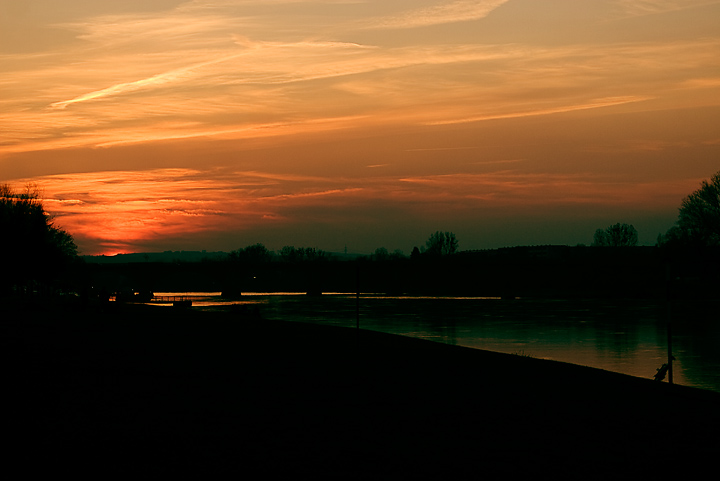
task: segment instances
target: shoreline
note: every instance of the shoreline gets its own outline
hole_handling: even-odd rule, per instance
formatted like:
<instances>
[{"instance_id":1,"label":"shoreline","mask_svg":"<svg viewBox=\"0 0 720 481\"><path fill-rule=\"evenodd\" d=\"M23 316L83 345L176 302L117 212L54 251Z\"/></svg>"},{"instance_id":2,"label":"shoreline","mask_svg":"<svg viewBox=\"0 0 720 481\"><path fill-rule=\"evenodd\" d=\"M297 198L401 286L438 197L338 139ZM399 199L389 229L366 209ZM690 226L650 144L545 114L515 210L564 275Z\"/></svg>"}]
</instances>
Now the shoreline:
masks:
<instances>
[{"instance_id":1,"label":"shoreline","mask_svg":"<svg viewBox=\"0 0 720 481\"><path fill-rule=\"evenodd\" d=\"M3 319L5 348L14 360L11 379L21 430L31 438L21 456L29 470L61 465L74 470L109 464L125 472L281 472L345 478L434 474L505 473L535 474L562 468L582 478L673 470L709 467L719 449L720 394L571 364L466 348L376 332L301 323L238 318L238 314L180 310L151 306L124 306L111 312L69 313L73 318L50 318L28 313L16 320Z\"/></svg>"}]
</instances>

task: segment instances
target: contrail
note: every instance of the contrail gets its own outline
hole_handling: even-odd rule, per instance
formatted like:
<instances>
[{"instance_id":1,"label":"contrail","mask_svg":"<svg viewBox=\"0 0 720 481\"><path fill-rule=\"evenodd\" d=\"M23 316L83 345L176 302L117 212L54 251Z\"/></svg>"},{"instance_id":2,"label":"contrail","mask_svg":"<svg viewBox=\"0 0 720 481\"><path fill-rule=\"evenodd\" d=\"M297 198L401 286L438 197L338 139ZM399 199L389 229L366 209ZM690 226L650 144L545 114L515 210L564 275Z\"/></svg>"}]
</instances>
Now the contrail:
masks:
<instances>
[{"instance_id":1,"label":"contrail","mask_svg":"<svg viewBox=\"0 0 720 481\"><path fill-rule=\"evenodd\" d=\"M653 97L637 97L630 96L626 97L615 97L599 99L585 104L566 106L533 111L518 112L505 114L496 114L458 119L444 120L425 122L424 125L445 125L483 121L524 117L547 115L561 113L607 107L649 100Z\"/></svg>"},{"instance_id":2,"label":"contrail","mask_svg":"<svg viewBox=\"0 0 720 481\"><path fill-rule=\"evenodd\" d=\"M72 104L135 91L150 87L151 86L164 84L172 82L184 77L189 73L196 69L234 59L245 54L245 53L223 57L218 59L208 61L177 69L132 82L122 83L100 90L84 94L69 100L57 102L50 104L50 108L57 109L63 109Z\"/></svg>"}]
</instances>

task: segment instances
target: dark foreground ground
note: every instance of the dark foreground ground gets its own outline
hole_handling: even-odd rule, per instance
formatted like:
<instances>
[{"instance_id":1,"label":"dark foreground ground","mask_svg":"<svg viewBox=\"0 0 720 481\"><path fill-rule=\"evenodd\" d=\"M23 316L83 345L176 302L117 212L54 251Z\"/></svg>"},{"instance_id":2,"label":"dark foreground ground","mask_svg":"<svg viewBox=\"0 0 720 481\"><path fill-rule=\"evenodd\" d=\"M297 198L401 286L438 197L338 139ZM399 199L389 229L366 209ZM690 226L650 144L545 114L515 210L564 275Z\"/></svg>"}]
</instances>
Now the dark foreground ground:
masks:
<instances>
[{"instance_id":1,"label":"dark foreground ground","mask_svg":"<svg viewBox=\"0 0 720 481\"><path fill-rule=\"evenodd\" d=\"M194 312L162 307L132 306L109 310L88 307L79 313L17 306L0 310L2 349L8 355L3 367L4 399L12 401L2 410L4 438L13 448L4 448L5 466L18 465L24 474L45 473L91 476L177 474L266 478L401 479L424 478L532 479L539 476L573 479L645 479L654 474L692 480L697 472L716 475L720 443L720 394L565 364L475 350L371 332L246 318L236 314Z\"/></svg>"}]
</instances>

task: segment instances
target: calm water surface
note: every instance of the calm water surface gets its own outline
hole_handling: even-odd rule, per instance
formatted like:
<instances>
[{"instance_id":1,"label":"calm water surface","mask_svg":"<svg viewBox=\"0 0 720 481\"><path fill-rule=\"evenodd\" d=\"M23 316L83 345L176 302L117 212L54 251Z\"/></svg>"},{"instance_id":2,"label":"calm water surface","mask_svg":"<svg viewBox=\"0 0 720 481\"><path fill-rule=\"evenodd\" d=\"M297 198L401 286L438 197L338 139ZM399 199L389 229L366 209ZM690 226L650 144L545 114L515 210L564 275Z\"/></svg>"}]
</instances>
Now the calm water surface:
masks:
<instances>
[{"instance_id":1,"label":"calm water surface","mask_svg":"<svg viewBox=\"0 0 720 481\"><path fill-rule=\"evenodd\" d=\"M650 379L667 359L667 333L668 319L672 320L674 383L720 391L720 304L714 302L675 304L670 306L650 301L559 300L511 300L468 298L429 298L362 295L359 302L360 328L426 339L449 344L573 363ZM244 294L241 301L226 301L219 298L219 293L208 293L205 298L195 300L192 305L200 309L224 309L230 304L256 304L265 318L352 327L357 326L356 296L345 294L324 295L317 297L288 294Z\"/></svg>"}]
</instances>

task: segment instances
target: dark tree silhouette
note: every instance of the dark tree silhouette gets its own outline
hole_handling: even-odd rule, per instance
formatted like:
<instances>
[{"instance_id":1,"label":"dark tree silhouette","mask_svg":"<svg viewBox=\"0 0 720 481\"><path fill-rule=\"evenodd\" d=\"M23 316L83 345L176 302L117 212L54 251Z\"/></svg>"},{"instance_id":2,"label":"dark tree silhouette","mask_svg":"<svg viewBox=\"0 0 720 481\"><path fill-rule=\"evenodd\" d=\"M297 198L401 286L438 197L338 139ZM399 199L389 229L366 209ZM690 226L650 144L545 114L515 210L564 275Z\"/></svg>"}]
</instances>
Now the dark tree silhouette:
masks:
<instances>
[{"instance_id":1,"label":"dark tree silhouette","mask_svg":"<svg viewBox=\"0 0 720 481\"><path fill-rule=\"evenodd\" d=\"M390 254L386 247L380 247L375 250L375 251L371 258L376 261L385 261L389 259L390 258Z\"/></svg>"},{"instance_id":2,"label":"dark tree silhouette","mask_svg":"<svg viewBox=\"0 0 720 481\"><path fill-rule=\"evenodd\" d=\"M627 224L622 224L618 223L608 227L605 229L597 229L594 235L593 246L623 247L628 246L636 246L638 242L638 233L634 226Z\"/></svg>"},{"instance_id":3,"label":"dark tree silhouette","mask_svg":"<svg viewBox=\"0 0 720 481\"><path fill-rule=\"evenodd\" d=\"M301 260L301 255L298 251L294 246L284 246L278 253L281 259L286 262L296 262Z\"/></svg>"},{"instance_id":4,"label":"dark tree silhouette","mask_svg":"<svg viewBox=\"0 0 720 481\"><path fill-rule=\"evenodd\" d=\"M326 259L326 255L324 251L313 247L307 247L303 248L298 249L304 259L310 261L318 261Z\"/></svg>"},{"instance_id":5,"label":"dark tree silhouette","mask_svg":"<svg viewBox=\"0 0 720 481\"><path fill-rule=\"evenodd\" d=\"M229 254L229 258L233 261L252 263L258 263L267 262L271 260L273 254L261 243L257 243L243 248L232 251Z\"/></svg>"},{"instance_id":6,"label":"dark tree silhouette","mask_svg":"<svg viewBox=\"0 0 720 481\"><path fill-rule=\"evenodd\" d=\"M326 256L325 252L316 248L306 247L295 248L294 246L284 246L278 253L282 261L287 262L292 262L315 261L325 260Z\"/></svg>"},{"instance_id":7,"label":"dark tree silhouette","mask_svg":"<svg viewBox=\"0 0 720 481\"><path fill-rule=\"evenodd\" d=\"M458 242L454 233L450 232L445 232L437 231L432 234L426 242L426 249L425 253L432 256L438 256L454 254L458 249Z\"/></svg>"},{"instance_id":8,"label":"dark tree silhouette","mask_svg":"<svg viewBox=\"0 0 720 481\"><path fill-rule=\"evenodd\" d=\"M709 181L703 181L700 188L684 199L679 210L677 225L679 232L674 232L677 237L688 239L692 244L704 246L720 246L720 170Z\"/></svg>"},{"instance_id":9,"label":"dark tree silhouette","mask_svg":"<svg viewBox=\"0 0 720 481\"><path fill-rule=\"evenodd\" d=\"M45 282L61 274L65 266L77 256L77 248L70 234L53 224L51 216L45 211L38 189L30 185L22 192L16 192L8 185L0 185L0 258L0 262L3 266L5 286L22 284L32 280Z\"/></svg>"}]
</instances>

